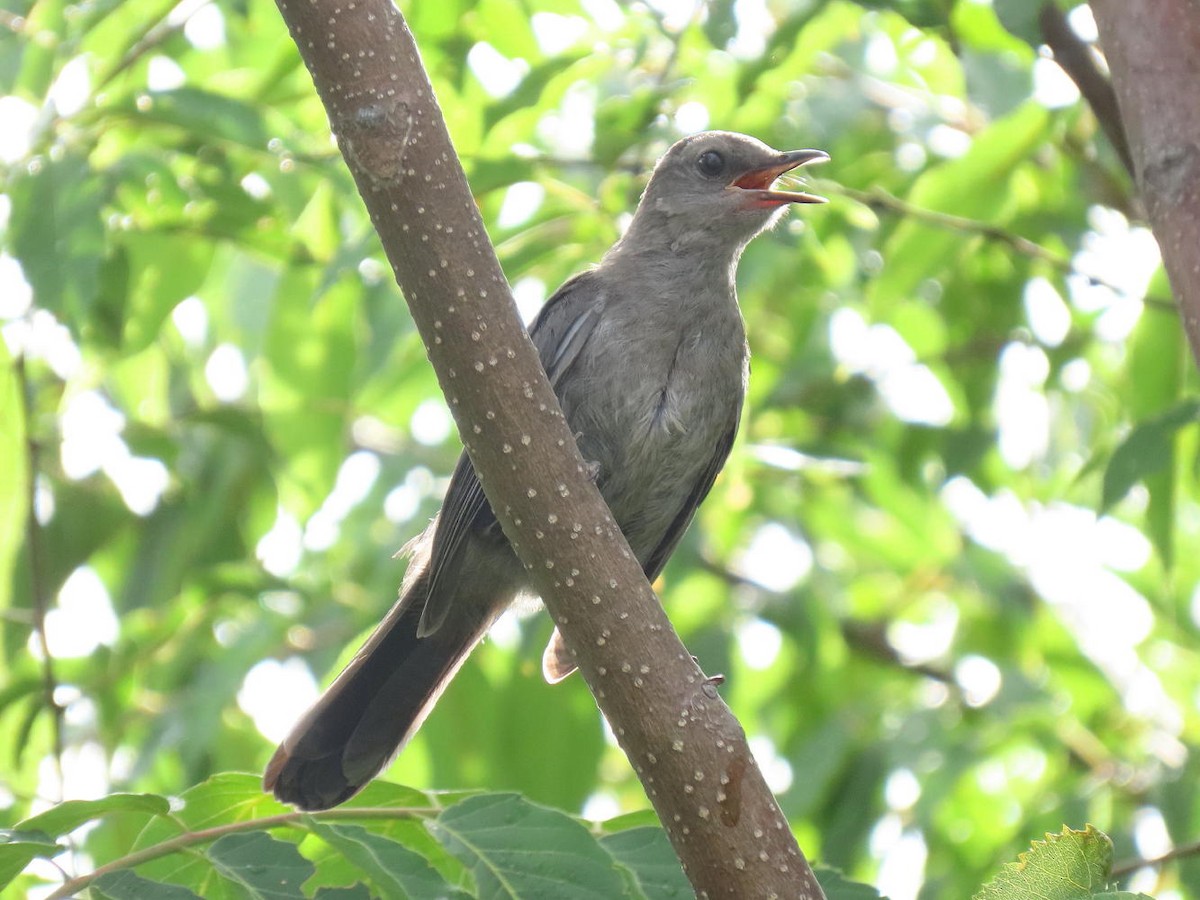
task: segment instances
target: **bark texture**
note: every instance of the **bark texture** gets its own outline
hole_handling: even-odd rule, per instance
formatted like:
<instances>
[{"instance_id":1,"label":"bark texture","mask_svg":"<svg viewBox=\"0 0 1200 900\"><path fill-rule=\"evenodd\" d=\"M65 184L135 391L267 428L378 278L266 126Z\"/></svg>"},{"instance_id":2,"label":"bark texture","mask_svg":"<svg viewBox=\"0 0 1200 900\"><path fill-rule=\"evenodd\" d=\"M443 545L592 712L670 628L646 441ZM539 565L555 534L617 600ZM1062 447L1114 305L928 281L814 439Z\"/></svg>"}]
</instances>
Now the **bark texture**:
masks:
<instances>
[{"instance_id":1,"label":"bark texture","mask_svg":"<svg viewBox=\"0 0 1200 900\"><path fill-rule=\"evenodd\" d=\"M1195 0L1140 0L1092 0L1091 4L1108 64L1133 162L1136 183L1159 246L1195 361L1200 365L1200 102L1200 3Z\"/></svg>"}]
</instances>

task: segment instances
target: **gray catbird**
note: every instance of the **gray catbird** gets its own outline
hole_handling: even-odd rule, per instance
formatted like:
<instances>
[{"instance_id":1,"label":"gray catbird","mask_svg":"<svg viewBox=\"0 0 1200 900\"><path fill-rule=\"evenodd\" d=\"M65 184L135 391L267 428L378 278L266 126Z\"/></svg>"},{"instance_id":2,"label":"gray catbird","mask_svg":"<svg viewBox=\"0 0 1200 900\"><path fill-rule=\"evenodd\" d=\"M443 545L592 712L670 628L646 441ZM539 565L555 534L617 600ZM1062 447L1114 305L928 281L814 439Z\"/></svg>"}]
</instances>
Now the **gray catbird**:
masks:
<instances>
[{"instance_id":1,"label":"gray catbird","mask_svg":"<svg viewBox=\"0 0 1200 900\"><path fill-rule=\"evenodd\" d=\"M551 297L529 330L583 456L595 470L597 485L650 581L658 576L726 460L738 426L748 372L748 349L735 291L735 269L746 243L781 218L788 204L824 202L811 194L771 190L774 180L792 168L829 159L821 150L779 152L752 138L729 132L707 132L681 139L659 160L628 230L595 268L571 278ZM466 454L460 456L439 515L413 544L411 562L397 603L344 670L279 747L266 769L263 785L280 799L305 809L325 809L347 800L382 770L422 722L442 690L497 617L528 588L522 568L505 539ZM544 674L554 682L575 668L556 630L543 658Z\"/></svg>"}]
</instances>

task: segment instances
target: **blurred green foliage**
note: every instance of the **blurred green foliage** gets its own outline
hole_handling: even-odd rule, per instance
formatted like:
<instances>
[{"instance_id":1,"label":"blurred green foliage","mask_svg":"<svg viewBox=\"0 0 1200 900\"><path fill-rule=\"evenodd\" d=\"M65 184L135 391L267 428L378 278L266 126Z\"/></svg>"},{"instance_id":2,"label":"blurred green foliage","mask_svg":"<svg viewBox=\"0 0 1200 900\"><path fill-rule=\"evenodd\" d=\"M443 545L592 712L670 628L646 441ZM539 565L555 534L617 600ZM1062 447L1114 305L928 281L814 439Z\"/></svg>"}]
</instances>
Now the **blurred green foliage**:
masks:
<instances>
[{"instance_id":1,"label":"blurred green foliage","mask_svg":"<svg viewBox=\"0 0 1200 900\"><path fill-rule=\"evenodd\" d=\"M968 897L1038 835L1091 822L1113 837L1118 862L1200 837L1200 694L1197 439L1194 373L1129 182L1090 114L1036 49L1036 4L1008 2L794 2L620 5L602 0L409 0L402 2L503 265L522 298L541 298L611 245L657 154L687 128L743 130L781 148L822 147L834 157L812 180L833 202L804 210L746 252L738 283L754 356L749 410L730 463L659 585L664 604L706 671L720 673L807 854L899 896ZM114 791L178 794L216 772L259 769L273 749L248 712L266 660L303 660L323 680L392 601L404 564L389 557L431 517L458 450L424 354L294 48L271 2L0 0L0 609L0 823L10 824L62 797ZM537 667L549 623L529 617L478 650L388 777L425 788L511 790L571 813L633 811L647 803L579 678L548 688ZM1191 857L1140 877L1135 887L1160 897L1200 898L1200 860ZM78 847L98 860L134 843L115 825L88 832ZM37 597L49 605L52 666L43 664ZM58 728L46 697L48 674L63 712Z\"/></svg>"}]
</instances>

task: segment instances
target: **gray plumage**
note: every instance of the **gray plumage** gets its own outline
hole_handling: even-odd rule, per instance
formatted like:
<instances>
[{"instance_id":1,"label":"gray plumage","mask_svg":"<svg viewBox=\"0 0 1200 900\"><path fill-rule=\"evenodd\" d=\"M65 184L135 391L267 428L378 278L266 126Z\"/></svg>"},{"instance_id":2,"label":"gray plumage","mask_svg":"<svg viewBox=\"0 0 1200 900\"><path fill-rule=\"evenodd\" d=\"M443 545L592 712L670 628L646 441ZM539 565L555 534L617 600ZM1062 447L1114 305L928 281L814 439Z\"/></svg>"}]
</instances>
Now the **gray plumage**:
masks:
<instances>
[{"instance_id":1,"label":"gray plumage","mask_svg":"<svg viewBox=\"0 0 1200 900\"><path fill-rule=\"evenodd\" d=\"M810 194L771 190L774 178L798 166L828 158L821 150L781 153L752 138L728 132L706 132L677 141L657 164L628 231L596 267L569 280L550 298L529 331L584 458L595 468L597 485L650 580L658 576L726 460L739 424L748 372L748 350L733 279L745 244L780 218L790 203L823 202ZM496 618L527 588L521 566L503 536L466 454L459 459L439 516L411 546L412 559L397 603L344 671L283 742L267 767L263 785L280 799L306 809L324 809L348 799L384 768L419 726L450 679ZM559 681L575 667L556 630L542 662L547 680Z\"/></svg>"}]
</instances>

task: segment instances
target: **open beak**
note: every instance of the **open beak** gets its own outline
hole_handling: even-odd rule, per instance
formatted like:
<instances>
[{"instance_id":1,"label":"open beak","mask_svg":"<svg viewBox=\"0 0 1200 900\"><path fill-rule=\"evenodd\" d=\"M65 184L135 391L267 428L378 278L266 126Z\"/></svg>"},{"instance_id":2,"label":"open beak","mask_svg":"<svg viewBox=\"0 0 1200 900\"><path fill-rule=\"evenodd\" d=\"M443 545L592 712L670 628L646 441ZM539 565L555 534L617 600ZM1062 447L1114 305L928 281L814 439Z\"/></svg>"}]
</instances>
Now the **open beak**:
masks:
<instances>
[{"instance_id":1,"label":"open beak","mask_svg":"<svg viewBox=\"0 0 1200 900\"><path fill-rule=\"evenodd\" d=\"M812 149L804 149L781 153L768 165L751 170L740 176L731 183L733 187L746 191L751 194L754 205L775 206L787 203L826 203L827 199L817 195L801 192L771 190L772 185L779 176L796 168L810 164L826 162L831 158L825 151Z\"/></svg>"}]
</instances>

